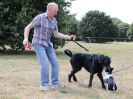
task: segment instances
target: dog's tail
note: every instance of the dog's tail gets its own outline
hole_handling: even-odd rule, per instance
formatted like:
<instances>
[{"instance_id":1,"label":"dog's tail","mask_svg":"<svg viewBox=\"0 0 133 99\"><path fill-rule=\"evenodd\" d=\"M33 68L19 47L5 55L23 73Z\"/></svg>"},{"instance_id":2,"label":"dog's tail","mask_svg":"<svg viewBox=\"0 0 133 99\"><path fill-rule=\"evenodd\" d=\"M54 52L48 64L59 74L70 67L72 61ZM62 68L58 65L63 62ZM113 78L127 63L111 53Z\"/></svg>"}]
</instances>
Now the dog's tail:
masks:
<instances>
[{"instance_id":1,"label":"dog's tail","mask_svg":"<svg viewBox=\"0 0 133 99\"><path fill-rule=\"evenodd\" d=\"M71 51L67 49L66 50L65 48L64 53L70 57L74 56L73 55Z\"/></svg>"}]
</instances>

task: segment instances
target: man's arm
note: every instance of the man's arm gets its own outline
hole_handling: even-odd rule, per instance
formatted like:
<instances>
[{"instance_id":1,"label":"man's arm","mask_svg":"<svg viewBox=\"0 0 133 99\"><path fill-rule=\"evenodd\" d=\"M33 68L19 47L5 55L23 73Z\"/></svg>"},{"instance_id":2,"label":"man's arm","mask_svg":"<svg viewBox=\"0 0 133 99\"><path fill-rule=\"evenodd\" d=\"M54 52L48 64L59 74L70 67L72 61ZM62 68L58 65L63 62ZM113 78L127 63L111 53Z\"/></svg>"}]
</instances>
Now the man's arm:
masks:
<instances>
[{"instance_id":1,"label":"man's arm","mask_svg":"<svg viewBox=\"0 0 133 99\"><path fill-rule=\"evenodd\" d=\"M23 44L25 47L28 46L29 42L28 39L30 30L34 27L33 26L31 22L30 24L28 24L25 28L24 33L24 37Z\"/></svg>"},{"instance_id":2,"label":"man's arm","mask_svg":"<svg viewBox=\"0 0 133 99\"><path fill-rule=\"evenodd\" d=\"M56 38L58 38L68 40L75 40L76 36L74 35L69 35L71 36L63 34L57 31L54 31L53 33Z\"/></svg>"}]
</instances>

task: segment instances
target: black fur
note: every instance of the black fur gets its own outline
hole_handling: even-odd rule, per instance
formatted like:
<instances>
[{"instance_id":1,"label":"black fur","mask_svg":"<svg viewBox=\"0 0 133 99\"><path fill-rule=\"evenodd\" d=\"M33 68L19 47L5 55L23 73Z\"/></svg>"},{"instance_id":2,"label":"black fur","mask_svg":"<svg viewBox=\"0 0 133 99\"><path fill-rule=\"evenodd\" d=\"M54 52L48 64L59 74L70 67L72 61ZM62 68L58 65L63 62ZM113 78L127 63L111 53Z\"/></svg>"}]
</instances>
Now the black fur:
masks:
<instances>
[{"instance_id":1,"label":"black fur","mask_svg":"<svg viewBox=\"0 0 133 99\"><path fill-rule=\"evenodd\" d=\"M89 82L88 87L91 87L92 86L92 82L94 74L98 73L97 74L97 75L99 78L101 82L102 86L102 88L106 89L105 88L105 87L102 74L103 68L107 69L110 68L111 58L107 56L103 55L91 54L77 54L73 55L71 51L67 49L63 52L70 57L71 57L70 62L72 66L72 70L68 77L68 81L71 82L71 78L73 77L73 80L76 81L77 81L77 79L75 75L75 73L76 73L82 69L83 66L89 73L90 71L90 78Z\"/></svg>"}]
</instances>

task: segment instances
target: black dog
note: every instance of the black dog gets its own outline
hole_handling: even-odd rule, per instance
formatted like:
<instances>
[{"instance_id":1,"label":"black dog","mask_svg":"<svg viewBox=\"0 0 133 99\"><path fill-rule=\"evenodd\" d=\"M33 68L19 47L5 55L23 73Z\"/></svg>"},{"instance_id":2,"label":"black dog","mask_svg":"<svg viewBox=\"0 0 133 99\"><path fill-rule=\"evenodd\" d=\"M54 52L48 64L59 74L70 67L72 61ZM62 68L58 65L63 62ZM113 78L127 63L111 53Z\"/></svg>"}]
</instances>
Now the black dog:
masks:
<instances>
[{"instance_id":1,"label":"black dog","mask_svg":"<svg viewBox=\"0 0 133 99\"><path fill-rule=\"evenodd\" d=\"M97 75L99 78L101 82L102 86L102 88L106 89L105 88L107 87L105 87L102 74L103 68L108 69L112 68L110 67L111 59L110 57L104 55L90 54L78 54L72 55L72 52L69 50L67 49L63 52L66 54L70 57L71 57L70 62L72 66L72 70L68 77L69 82L71 82L71 78L73 77L73 80L76 81L77 81L77 79L75 75L75 73L76 73L82 69L83 66L89 73L90 71L90 78L88 87L91 87L92 86L92 82L94 74L98 73L97 74Z\"/></svg>"},{"instance_id":2,"label":"black dog","mask_svg":"<svg viewBox=\"0 0 133 99\"><path fill-rule=\"evenodd\" d=\"M108 68L105 72L104 78L104 82L106 89L106 90L117 91L118 91L117 88L117 87L112 74L113 68L109 69Z\"/></svg>"}]
</instances>

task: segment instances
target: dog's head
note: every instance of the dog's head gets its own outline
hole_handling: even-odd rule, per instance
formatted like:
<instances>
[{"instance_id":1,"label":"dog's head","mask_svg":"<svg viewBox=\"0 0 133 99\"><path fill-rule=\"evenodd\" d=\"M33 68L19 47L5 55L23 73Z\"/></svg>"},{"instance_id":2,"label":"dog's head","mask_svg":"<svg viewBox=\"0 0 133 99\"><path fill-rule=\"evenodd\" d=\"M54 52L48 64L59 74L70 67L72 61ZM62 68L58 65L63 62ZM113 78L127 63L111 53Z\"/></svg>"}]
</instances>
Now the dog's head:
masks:
<instances>
[{"instance_id":1,"label":"dog's head","mask_svg":"<svg viewBox=\"0 0 133 99\"><path fill-rule=\"evenodd\" d=\"M106 69L107 68L112 68L110 66L111 62L111 58L108 56L102 55L98 55L96 58L97 62L102 65L102 67Z\"/></svg>"},{"instance_id":2,"label":"dog's head","mask_svg":"<svg viewBox=\"0 0 133 99\"><path fill-rule=\"evenodd\" d=\"M112 74L113 68L107 68L105 71L104 79L104 83L106 88L106 90L117 91L118 91L117 88L117 87Z\"/></svg>"},{"instance_id":3,"label":"dog's head","mask_svg":"<svg viewBox=\"0 0 133 99\"><path fill-rule=\"evenodd\" d=\"M112 74L113 68L109 67L106 67L105 70L106 74Z\"/></svg>"}]
</instances>

